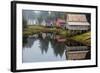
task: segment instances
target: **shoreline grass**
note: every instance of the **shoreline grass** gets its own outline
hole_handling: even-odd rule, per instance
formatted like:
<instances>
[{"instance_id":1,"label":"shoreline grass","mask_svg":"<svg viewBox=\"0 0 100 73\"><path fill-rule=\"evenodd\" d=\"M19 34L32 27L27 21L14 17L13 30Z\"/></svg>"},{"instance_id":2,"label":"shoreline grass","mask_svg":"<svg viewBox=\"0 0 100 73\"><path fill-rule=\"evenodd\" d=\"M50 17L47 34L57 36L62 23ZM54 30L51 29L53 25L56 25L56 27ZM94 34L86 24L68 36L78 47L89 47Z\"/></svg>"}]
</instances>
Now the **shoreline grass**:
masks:
<instances>
[{"instance_id":1,"label":"shoreline grass","mask_svg":"<svg viewBox=\"0 0 100 73\"><path fill-rule=\"evenodd\" d=\"M91 46L91 32L90 31L79 35L78 35L71 37L71 39L84 44L88 46Z\"/></svg>"},{"instance_id":2,"label":"shoreline grass","mask_svg":"<svg viewBox=\"0 0 100 73\"><path fill-rule=\"evenodd\" d=\"M43 32L46 33L47 32L54 33L52 32L57 33L60 35L67 36L68 33L66 32L68 31L60 28L54 27L50 28L43 26L35 26L37 25L33 26L29 25L31 26L29 26L23 30L23 35L30 35Z\"/></svg>"},{"instance_id":3,"label":"shoreline grass","mask_svg":"<svg viewBox=\"0 0 100 73\"><path fill-rule=\"evenodd\" d=\"M26 36L35 34L42 33L42 32L45 33L47 32L52 33L58 33L56 34L60 35L65 38L69 38L73 40L84 44L88 46L92 45L91 44L91 35L90 31L82 34L77 35L79 34L71 36L69 35L72 34L67 32L69 31L61 28L53 27L51 28L43 26L38 25L34 25L33 27L33 25L29 25L28 27L23 30L23 36Z\"/></svg>"}]
</instances>

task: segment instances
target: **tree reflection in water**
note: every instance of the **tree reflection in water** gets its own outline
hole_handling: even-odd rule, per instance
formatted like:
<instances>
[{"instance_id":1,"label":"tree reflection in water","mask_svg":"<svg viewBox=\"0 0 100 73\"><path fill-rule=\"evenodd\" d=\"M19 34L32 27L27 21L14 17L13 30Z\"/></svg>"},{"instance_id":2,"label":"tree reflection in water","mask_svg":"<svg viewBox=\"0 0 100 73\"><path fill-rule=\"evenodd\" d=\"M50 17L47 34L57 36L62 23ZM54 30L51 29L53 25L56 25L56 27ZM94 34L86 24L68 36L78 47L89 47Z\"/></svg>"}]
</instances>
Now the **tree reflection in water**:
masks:
<instances>
[{"instance_id":1,"label":"tree reflection in water","mask_svg":"<svg viewBox=\"0 0 100 73\"><path fill-rule=\"evenodd\" d=\"M37 48L35 50L37 50L37 54L39 50L40 52L41 50L41 54L39 52L39 55L43 55L43 56L40 56L43 57L43 58L41 58L41 62L42 60L45 61L48 61L47 59L49 58L45 58L46 59L46 60L43 60L44 59L44 57L44 55L49 57L51 58L48 60L53 59L55 60L56 59L59 60L57 59L61 60L59 59L63 60L62 59L64 60L68 60L69 58L72 59L72 58L68 57L73 55L75 54L68 54L71 52L67 50L69 49L67 48L72 49L70 48L74 49L72 47L75 46L73 47L78 48L78 45L80 49L80 46L84 46L80 43L78 43L68 39L67 38L66 42L59 42L55 39L55 35L57 34L47 33L39 33L41 34L37 34L24 38L23 39L23 50L24 48L28 49L32 49L33 47L31 46L37 46ZM36 56L34 53L34 51L33 51L32 55ZM52 52L53 56L52 55L53 58L50 57L51 54ZM36 44L36 42L38 42L37 45ZM88 57L90 58L90 54ZM52 51L50 51L51 48ZM28 52L24 53L27 54L27 53ZM65 47L68 46L70 47ZM74 52L75 50L72 51ZM74 57L73 60L74 59L75 59ZM77 56L76 58L77 59Z\"/></svg>"},{"instance_id":2,"label":"tree reflection in water","mask_svg":"<svg viewBox=\"0 0 100 73\"><path fill-rule=\"evenodd\" d=\"M43 38L38 39L40 40L40 49L43 55L44 52L47 53L49 44L49 38L47 37L43 39Z\"/></svg>"},{"instance_id":3,"label":"tree reflection in water","mask_svg":"<svg viewBox=\"0 0 100 73\"><path fill-rule=\"evenodd\" d=\"M65 45L63 41L63 43L55 41L56 40L51 40L51 45L53 49L55 56L61 55L59 56L62 57L63 53L64 55Z\"/></svg>"}]
</instances>

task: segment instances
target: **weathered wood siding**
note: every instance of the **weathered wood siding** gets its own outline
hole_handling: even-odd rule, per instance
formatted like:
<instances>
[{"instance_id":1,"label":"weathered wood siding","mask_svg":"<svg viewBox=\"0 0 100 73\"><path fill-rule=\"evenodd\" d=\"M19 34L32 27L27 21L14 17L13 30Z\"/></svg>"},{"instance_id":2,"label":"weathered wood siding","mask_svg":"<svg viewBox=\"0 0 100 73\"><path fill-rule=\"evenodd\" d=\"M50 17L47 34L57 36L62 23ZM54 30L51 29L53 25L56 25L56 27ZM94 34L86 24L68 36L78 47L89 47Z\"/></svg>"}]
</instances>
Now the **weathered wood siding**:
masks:
<instances>
[{"instance_id":1,"label":"weathered wood siding","mask_svg":"<svg viewBox=\"0 0 100 73\"><path fill-rule=\"evenodd\" d=\"M88 30L90 26L90 25L87 21L87 19L85 15L86 14L67 14L66 25L66 29L73 30Z\"/></svg>"}]
</instances>

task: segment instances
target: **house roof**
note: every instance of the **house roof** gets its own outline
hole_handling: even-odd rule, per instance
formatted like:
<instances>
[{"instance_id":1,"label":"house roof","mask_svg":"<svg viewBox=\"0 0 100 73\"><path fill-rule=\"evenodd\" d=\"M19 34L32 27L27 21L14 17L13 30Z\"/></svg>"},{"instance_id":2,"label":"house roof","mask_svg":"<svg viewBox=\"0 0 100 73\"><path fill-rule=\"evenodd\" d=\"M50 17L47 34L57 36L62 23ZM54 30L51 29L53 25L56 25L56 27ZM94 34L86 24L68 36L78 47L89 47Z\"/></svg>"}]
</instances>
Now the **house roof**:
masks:
<instances>
[{"instance_id":1,"label":"house roof","mask_svg":"<svg viewBox=\"0 0 100 73\"><path fill-rule=\"evenodd\" d=\"M57 22L61 23L65 23L65 21L61 19L57 19Z\"/></svg>"},{"instance_id":2,"label":"house roof","mask_svg":"<svg viewBox=\"0 0 100 73\"><path fill-rule=\"evenodd\" d=\"M67 21L76 22L87 22L87 19L85 14L67 14Z\"/></svg>"},{"instance_id":3,"label":"house roof","mask_svg":"<svg viewBox=\"0 0 100 73\"><path fill-rule=\"evenodd\" d=\"M65 20L59 19L58 18L56 23L60 25L65 24Z\"/></svg>"}]
</instances>

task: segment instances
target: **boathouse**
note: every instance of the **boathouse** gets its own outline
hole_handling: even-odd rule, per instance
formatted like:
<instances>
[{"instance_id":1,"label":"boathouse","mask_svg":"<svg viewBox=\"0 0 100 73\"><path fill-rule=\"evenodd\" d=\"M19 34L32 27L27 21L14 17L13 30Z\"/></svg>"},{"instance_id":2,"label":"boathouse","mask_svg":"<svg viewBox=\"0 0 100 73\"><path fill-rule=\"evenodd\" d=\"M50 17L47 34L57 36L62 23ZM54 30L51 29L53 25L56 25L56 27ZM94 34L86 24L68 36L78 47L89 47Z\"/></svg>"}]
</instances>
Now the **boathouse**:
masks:
<instances>
[{"instance_id":1,"label":"boathouse","mask_svg":"<svg viewBox=\"0 0 100 73\"><path fill-rule=\"evenodd\" d=\"M89 30L90 28L90 23L88 22L85 14L74 14L70 13L65 16L67 16L66 19L66 29L73 30Z\"/></svg>"}]
</instances>

